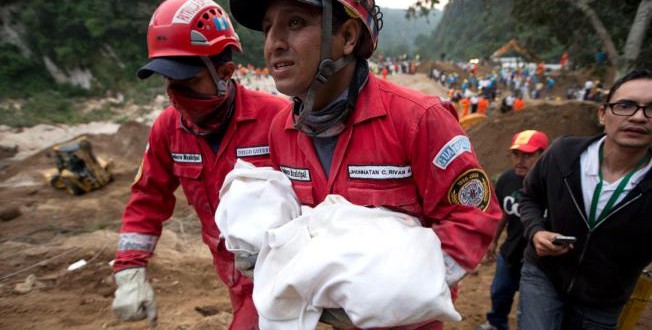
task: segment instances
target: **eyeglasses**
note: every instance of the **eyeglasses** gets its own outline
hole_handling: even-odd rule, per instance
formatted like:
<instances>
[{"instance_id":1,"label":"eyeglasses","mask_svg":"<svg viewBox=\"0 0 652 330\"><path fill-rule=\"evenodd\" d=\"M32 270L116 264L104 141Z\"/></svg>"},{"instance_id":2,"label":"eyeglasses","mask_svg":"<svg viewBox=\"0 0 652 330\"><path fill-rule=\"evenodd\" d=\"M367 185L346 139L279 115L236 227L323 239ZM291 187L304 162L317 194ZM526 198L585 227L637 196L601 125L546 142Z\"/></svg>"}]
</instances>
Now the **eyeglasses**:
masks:
<instances>
[{"instance_id":1,"label":"eyeglasses","mask_svg":"<svg viewBox=\"0 0 652 330\"><path fill-rule=\"evenodd\" d=\"M652 118L652 104L640 105L634 102L628 101L622 101L618 102L612 103L607 103L606 106L610 107L614 115L625 116L631 116L635 114L639 109L643 109L644 116L648 118Z\"/></svg>"}]
</instances>

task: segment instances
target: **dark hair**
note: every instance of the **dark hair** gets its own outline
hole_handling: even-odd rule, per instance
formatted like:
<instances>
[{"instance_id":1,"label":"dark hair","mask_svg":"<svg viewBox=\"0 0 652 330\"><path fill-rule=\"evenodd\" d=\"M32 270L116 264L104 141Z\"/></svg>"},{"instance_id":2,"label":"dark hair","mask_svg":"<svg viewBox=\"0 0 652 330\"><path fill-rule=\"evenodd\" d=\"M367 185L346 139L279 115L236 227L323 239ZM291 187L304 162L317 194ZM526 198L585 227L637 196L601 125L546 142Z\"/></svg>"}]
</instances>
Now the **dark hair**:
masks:
<instances>
[{"instance_id":1,"label":"dark hair","mask_svg":"<svg viewBox=\"0 0 652 330\"><path fill-rule=\"evenodd\" d=\"M606 101L610 102L613 95L623 84L629 81L641 79L652 79L652 70L646 69L639 69L630 72L616 81L613 85L609 91Z\"/></svg>"}]
</instances>

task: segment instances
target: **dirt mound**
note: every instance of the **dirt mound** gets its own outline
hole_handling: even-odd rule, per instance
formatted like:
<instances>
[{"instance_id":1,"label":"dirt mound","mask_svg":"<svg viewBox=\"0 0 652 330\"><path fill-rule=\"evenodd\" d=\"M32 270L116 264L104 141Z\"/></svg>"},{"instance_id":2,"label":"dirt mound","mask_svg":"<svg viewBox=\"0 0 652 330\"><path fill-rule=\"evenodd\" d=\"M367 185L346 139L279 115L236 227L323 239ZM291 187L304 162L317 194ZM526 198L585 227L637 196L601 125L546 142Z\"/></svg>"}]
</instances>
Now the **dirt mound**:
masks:
<instances>
[{"instance_id":1,"label":"dirt mound","mask_svg":"<svg viewBox=\"0 0 652 330\"><path fill-rule=\"evenodd\" d=\"M532 103L519 112L510 112L505 114L495 113L486 120L468 129L467 133L478 155L479 160L491 176L496 176L511 166L509 159L508 147L514 134L522 130L531 129L539 130L546 133L551 141L562 135L595 135L602 131L598 121L597 114L598 104L589 102L572 101L546 102L542 101L538 103Z\"/></svg>"}]
</instances>

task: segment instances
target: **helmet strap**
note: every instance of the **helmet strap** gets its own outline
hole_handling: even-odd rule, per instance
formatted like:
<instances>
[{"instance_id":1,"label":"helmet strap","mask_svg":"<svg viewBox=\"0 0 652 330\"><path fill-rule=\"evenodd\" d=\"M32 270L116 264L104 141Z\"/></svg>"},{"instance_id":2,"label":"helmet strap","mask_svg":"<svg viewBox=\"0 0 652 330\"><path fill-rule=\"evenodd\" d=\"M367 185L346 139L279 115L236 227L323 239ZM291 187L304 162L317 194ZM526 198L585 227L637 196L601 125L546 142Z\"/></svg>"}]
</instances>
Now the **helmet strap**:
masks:
<instances>
[{"instance_id":1,"label":"helmet strap","mask_svg":"<svg viewBox=\"0 0 652 330\"><path fill-rule=\"evenodd\" d=\"M207 68L212 79L215 85L218 96L223 96L227 93L228 85L227 81L221 79L218 75L214 64L209 57L205 56L200 56L200 58L204 64Z\"/></svg>"},{"instance_id":2,"label":"helmet strap","mask_svg":"<svg viewBox=\"0 0 652 330\"><path fill-rule=\"evenodd\" d=\"M322 22L320 53L320 63L317 72L313 81L309 87L303 109L299 116L294 122L294 127L299 130L302 126L306 118L312 113L313 109L316 90L319 84L325 85L333 74L337 72L354 60L354 55L347 55L335 61L330 58L332 37L332 27L333 13L332 0L322 0Z\"/></svg>"}]
</instances>

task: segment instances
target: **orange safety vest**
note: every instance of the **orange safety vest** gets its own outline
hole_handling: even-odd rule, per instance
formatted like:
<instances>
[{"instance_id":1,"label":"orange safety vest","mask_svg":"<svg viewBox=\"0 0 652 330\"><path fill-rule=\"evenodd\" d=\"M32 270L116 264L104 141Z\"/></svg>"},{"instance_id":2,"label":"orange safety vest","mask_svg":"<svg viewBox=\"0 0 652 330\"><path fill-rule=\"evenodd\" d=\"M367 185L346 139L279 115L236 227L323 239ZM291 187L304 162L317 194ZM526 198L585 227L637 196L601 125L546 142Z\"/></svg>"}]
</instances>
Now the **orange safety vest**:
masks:
<instances>
[{"instance_id":1,"label":"orange safety vest","mask_svg":"<svg viewBox=\"0 0 652 330\"><path fill-rule=\"evenodd\" d=\"M478 102L478 113L485 114L489 105L489 100L483 97L484 98L480 98Z\"/></svg>"},{"instance_id":2,"label":"orange safety vest","mask_svg":"<svg viewBox=\"0 0 652 330\"><path fill-rule=\"evenodd\" d=\"M461 116L459 117L463 117L469 114L470 105L470 101L469 98L462 98L459 102L461 105L463 110Z\"/></svg>"}]
</instances>

